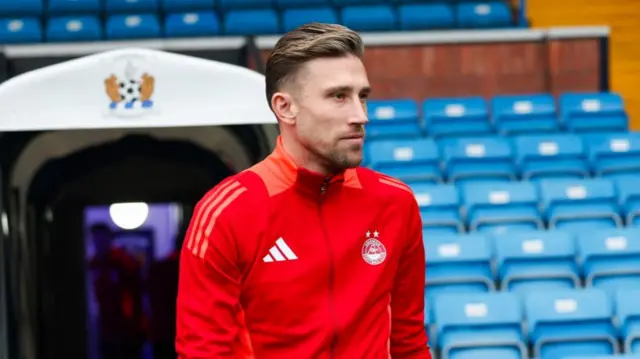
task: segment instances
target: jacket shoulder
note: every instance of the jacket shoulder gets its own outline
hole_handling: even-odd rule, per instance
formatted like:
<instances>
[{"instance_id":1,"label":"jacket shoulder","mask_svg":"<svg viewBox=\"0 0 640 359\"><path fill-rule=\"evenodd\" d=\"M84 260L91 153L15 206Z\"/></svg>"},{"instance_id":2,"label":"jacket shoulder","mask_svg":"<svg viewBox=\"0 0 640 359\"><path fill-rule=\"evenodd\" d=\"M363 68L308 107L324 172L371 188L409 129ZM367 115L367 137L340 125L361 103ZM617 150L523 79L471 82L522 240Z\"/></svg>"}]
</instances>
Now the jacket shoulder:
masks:
<instances>
[{"instance_id":1,"label":"jacket shoulder","mask_svg":"<svg viewBox=\"0 0 640 359\"><path fill-rule=\"evenodd\" d=\"M252 209L254 212L259 204L264 203L264 199L268 197L264 184L252 172L244 171L228 177L224 179L203 195L196 207L196 211L210 211L209 215L217 214L216 217L224 217L231 219L237 215L241 216Z\"/></svg>"},{"instance_id":2,"label":"jacket shoulder","mask_svg":"<svg viewBox=\"0 0 640 359\"><path fill-rule=\"evenodd\" d=\"M377 171L363 167L357 169L359 178L362 184L363 190L369 194L392 198L396 200L411 201L415 201L415 196L413 191L410 186L400 180Z\"/></svg>"}]
</instances>

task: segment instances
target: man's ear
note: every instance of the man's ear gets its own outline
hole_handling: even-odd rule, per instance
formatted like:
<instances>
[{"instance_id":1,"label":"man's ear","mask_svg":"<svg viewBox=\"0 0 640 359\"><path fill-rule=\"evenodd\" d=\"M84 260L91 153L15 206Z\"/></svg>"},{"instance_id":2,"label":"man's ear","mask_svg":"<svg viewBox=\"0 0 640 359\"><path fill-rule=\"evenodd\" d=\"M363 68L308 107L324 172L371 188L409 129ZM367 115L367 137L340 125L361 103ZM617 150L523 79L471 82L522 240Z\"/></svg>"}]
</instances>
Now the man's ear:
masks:
<instances>
[{"instance_id":1,"label":"man's ear","mask_svg":"<svg viewBox=\"0 0 640 359\"><path fill-rule=\"evenodd\" d=\"M298 110L293 98L290 94L283 92L276 92L272 97L271 102L272 108L277 118L284 123L291 125L295 124L295 122Z\"/></svg>"}]
</instances>

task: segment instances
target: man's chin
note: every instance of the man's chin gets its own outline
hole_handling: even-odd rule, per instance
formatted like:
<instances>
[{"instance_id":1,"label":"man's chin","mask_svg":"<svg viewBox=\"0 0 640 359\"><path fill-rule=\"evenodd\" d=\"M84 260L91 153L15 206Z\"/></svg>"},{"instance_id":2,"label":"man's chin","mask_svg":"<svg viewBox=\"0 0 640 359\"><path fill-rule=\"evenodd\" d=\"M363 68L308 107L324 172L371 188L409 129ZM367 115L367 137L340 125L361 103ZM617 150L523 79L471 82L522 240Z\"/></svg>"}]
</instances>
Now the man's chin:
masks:
<instances>
[{"instance_id":1,"label":"man's chin","mask_svg":"<svg viewBox=\"0 0 640 359\"><path fill-rule=\"evenodd\" d=\"M363 160L363 156L361 155L359 156L351 156L344 161L345 169L352 168L356 168L358 167L362 164Z\"/></svg>"}]
</instances>

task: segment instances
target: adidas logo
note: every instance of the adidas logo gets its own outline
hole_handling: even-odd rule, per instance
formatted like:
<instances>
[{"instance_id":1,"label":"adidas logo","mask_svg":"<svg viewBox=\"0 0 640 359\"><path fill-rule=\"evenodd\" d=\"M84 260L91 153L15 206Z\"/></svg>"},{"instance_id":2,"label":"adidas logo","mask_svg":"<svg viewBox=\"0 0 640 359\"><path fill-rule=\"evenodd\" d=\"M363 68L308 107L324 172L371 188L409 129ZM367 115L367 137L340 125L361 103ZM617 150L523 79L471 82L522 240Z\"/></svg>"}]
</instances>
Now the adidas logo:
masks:
<instances>
[{"instance_id":1,"label":"adidas logo","mask_svg":"<svg viewBox=\"0 0 640 359\"><path fill-rule=\"evenodd\" d=\"M288 245L284 242L283 238L279 238L276 242L276 244L270 248L269 253L263 258L263 262L283 261L292 260L297 260L298 258Z\"/></svg>"}]
</instances>

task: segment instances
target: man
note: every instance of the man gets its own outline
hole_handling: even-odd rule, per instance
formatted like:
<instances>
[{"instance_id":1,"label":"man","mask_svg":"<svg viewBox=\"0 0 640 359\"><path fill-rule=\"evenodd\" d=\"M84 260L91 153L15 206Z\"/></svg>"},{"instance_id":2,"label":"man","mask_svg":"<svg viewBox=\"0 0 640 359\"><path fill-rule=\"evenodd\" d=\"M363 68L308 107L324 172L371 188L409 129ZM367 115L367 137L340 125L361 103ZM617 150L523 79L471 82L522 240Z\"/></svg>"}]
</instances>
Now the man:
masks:
<instances>
[{"instance_id":1,"label":"man","mask_svg":"<svg viewBox=\"0 0 640 359\"><path fill-rule=\"evenodd\" d=\"M364 125L367 121L366 102L371 87L362 61L363 43L356 33L340 25L310 24L286 34L278 41L266 65L266 90L269 103L279 122L281 133L275 150L268 158L251 168L223 181L203 197L196 207L181 255L177 309L177 331L176 348L181 359L240 358L278 359L345 358L430 358L423 320L425 263L418 206L410 189L400 181L358 166L363 158Z\"/></svg>"},{"instance_id":2,"label":"man","mask_svg":"<svg viewBox=\"0 0 640 359\"><path fill-rule=\"evenodd\" d=\"M102 359L139 359L144 341L142 329L142 287L139 264L135 259L124 251L112 246L113 234L110 228L104 224L97 224L92 226L90 230L96 253L89 263L89 267L92 274L93 286L99 309L99 331L100 351Z\"/></svg>"}]
</instances>

